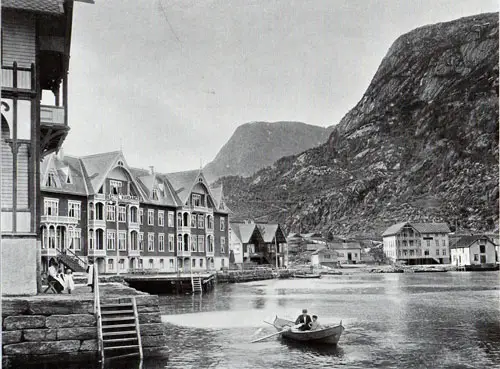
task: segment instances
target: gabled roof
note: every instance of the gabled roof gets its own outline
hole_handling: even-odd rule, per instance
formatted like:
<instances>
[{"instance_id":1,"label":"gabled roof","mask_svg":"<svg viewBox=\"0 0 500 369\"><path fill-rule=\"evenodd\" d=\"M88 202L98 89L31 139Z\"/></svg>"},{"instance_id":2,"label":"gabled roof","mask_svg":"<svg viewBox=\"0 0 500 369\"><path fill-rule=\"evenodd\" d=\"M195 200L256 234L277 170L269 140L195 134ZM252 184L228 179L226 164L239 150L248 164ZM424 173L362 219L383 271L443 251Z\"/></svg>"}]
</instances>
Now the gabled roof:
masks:
<instances>
[{"instance_id":1,"label":"gabled roof","mask_svg":"<svg viewBox=\"0 0 500 369\"><path fill-rule=\"evenodd\" d=\"M450 233L449 227L447 223L418 223L402 222L393 225L386 229L382 235L383 236L388 236L396 234L405 226L409 226L414 228L418 232L423 234L428 233Z\"/></svg>"},{"instance_id":2,"label":"gabled roof","mask_svg":"<svg viewBox=\"0 0 500 369\"><path fill-rule=\"evenodd\" d=\"M85 175L77 157L65 156L62 158L53 153L46 157L41 164L40 169L40 177L41 181L40 186L41 190L68 193L79 195L88 195L87 188L85 182ZM49 173L54 173L57 177L58 187L49 187L44 184L46 184ZM67 183L68 174L70 177L72 183Z\"/></svg>"},{"instance_id":3,"label":"gabled roof","mask_svg":"<svg viewBox=\"0 0 500 369\"><path fill-rule=\"evenodd\" d=\"M331 249L335 250L336 249L361 249L361 245L357 242L341 242L343 243L338 242L334 242L332 243L328 243L328 247Z\"/></svg>"},{"instance_id":4,"label":"gabled roof","mask_svg":"<svg viewBox=\"0 0 500 369\"><path fill-rule=\"evenodd\" d=\"M312 232L314 233L305 233L300 235L304 238L322 238L322 237L321 233L317 232Z\"/></svg>"},{"instance_id":5,"label":"gabled roof","mask_svg":"<svg viewBox=\"0 0 500 369\"><path fill-rule=\"evenodd\" d=\"M256 224L234 223L230 223L231 227L242 243L249 243L256 228Z\"/></svg>"},{"instance_id":6,"label":"gabled roof","mask_svg":"<svg viewBox=\"0 0 500 369\"><path fill-rule=\"evenodd\" d=\"M194 185L196 180L200 174L201 170L196 170L184 171L182 172L168 173L164 175L172 185L177 195L181 201L183 205L187 203L191 190Z\"/></svg>"},{"instance_id":7,"label":"gabled roof","mask_svg":"<svg viewBox=\"0 0 500 369\"><path fill-rule=\"evenodd\" d=\"M136 179L144 195L144 201L149 203L173 206L181 205L180 201L177 196L174 195L174 191L170 183L166 180L164 176L149 172L145 170L136 168L131 168L131 172ZM155 187L158 191L159 196L157 200L153 199L152 195Z\"/></svg>"},{"instance_id":8,"label":"gabled roof","mask_svg":"<svg viewBox=\"0 0 500 369\"><path fill-rule=\"evenodd\" d=\"M287 242L283 232L279 224L260 224L259 223L258 228L261 233L265 243L269 243L274 242L275 236L279 237L278 238L278 242L282 243Z\"/></svg>"},{"instance_id":9,"label":"gabled roof","mask_svg":"<svg viewBox=\"0 0 500 369\"><path fill-rule=\"evenodd\" d=\"M450 249L464 248L468 248L469 247L475 242L479 240L485 240L493 244L495 243L487 236L483 235L470 235L466 236L463 236L458 239L455 243L449 245Z\"/></svg>"},{"instance_id":10,"label":"gabled roof","mask_svg":"<svg viewBox=\"0 0 500 369\"><path fill-rule=\"evenodd\" d=\"M63 1L59 0L2 0L1 3L2 8L10 8L29 11L44 13L59 14L64 14Z\"/></svg>"},{"instance_id":11,"label":"gabled roof","mask_svg":"<svg viewBox=\"0 0 500 369\"><path fill-rule=\"evenodd\" d=\"M89 178L90 185L89 190L90 194L96 193L102 185L106 177L111 169L116 163L117 159L123 154L119 151L110 152L97 154L86 156L80 158Z\"/></svg>"},{"instance_id":12,"label":"gabled roof","mask_svg":"<svg viewBox=\"0 0 500 369\"><path fill-rule=\"evenodd\" d=\"M290 233L287 237L287 239L296 238L303 238L301 234L297 233Z\"/></svg>"}]
</instances>

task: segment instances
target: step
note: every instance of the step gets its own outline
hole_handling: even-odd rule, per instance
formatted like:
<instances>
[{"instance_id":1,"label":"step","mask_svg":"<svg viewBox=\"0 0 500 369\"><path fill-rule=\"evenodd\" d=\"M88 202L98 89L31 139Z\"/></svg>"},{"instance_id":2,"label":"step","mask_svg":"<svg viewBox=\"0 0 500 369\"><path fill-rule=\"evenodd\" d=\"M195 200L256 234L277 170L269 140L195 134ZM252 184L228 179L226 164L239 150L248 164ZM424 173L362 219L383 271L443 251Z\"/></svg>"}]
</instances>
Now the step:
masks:
<instances>
[{"instance_id":1,"label":"step","mask_svg":"<svg viewBox=\"0 0 500 369\"><path fill-rule=\"evenodd\" d=\"M134 356L138 356L141 354L138 352L132 352L134 353L130 353L119 355L106 357L105 359L109 359L109 360L122 358Z\"/></svg>"},{"instance_id":2,"label":"step","mask_svg":"<svg viewBox=\"0 0 500 369\"><path fill-rule=\"evenodd\" d=\"M111 339L107 339L103 340L103 342L104 344L109 343L120 342L133 341L137 341L137 335L136 337L126 338Z\"/></svg>"},{"instance_id":3,"label":"step","mask_svg":"<svg viewBox=\"0 0 500 369\"><path fill-rule=\"evenodd\" d=\"M133 304L131 303L119 303L117 304L101 304L101 309L103 308L107 308L124 307L133 307Z\"/></svg>"},{"instance_id":4,"label":"step","mask_svg":"<svg viewBox=\"0 0 500 369\"><path fill-rule=\"evenodd\" d=\"M103 337L108 336L112 336L127 335L134 334L138 333L134 330L130 331L125 331L107 332L103 332Z\"/></svg>"},{"instance_id":5,"label":"step","mask_svg":"<svg viewBox=\"0 0 500 369\"><path fill-rule=\"evenodd\" d=\"M107 349L108 351L111 350L124 349L139 348L139 345L126 345L124 346L120 346L104 347L105 352Z\"/></svg>"},{"instance_id":6,"label":"step","mask_svg":"<svg viewBox=\"0 0 500 369\"><path fill-rule=\"evenodd\" d=\"M103 315L120 314L133 314L134 312L134 310L116 310L102 311L102 308L101 310L101 314Z\"/></svg>"},{"instance_id":7,"label":"step","mask_svg":"<svg viewBox=\"0 0 500 369\"><path fill-rule=\"evenodd\" d=\"M102 326L103 329L108 328L129 328L134 327L135 329L136 325L134 324L118 324L114 325L110 325Z\"/></svg>"},{"instance_id":8,"label":"step","mask_svg":"<svg viewBox=\"0 0 500 369\"><path fill-rule=\"evenodd\" d=\"M102 321L105 322L117 322L123 320L135 320L135 316L120 316L122 317L114 318L102 318Z\"/></svg>"}]
</instances>

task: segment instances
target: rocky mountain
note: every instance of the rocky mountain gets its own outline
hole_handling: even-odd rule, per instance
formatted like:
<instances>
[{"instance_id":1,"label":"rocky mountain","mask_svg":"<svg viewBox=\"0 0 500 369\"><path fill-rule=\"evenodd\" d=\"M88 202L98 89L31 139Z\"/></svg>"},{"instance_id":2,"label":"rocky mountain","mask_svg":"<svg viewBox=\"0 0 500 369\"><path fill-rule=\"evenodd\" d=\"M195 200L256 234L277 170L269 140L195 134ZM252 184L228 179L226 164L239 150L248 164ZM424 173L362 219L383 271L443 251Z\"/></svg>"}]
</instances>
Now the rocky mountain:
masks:
<instances>
[{"instance_id":1,"label":"rocky mountain","mask_svg":"<svg viewBox=\"0 0 500 369\"><path fill-rule=\"evenodd\" d=\"M213 161L205 166L204 171L209 182L222 176L235 175L246 177L271 164L282 157L297 154L308 149L325 143L334 127L326 128L298 122L251 122L239 126L229 140L222 148Z\"/></svg>"},{"instance_id":2,"label":"rocky mountain","mask_svg":"<svg viewBox=\"0 0 500 369\"><path fill-rule=\"evenodd\" d=\"M361 100L335 127L327 143L294 156L285 157L249 178L229 177L221 179L229 205L234 212L234 217L285 222L289 231L319 231L347 236L364 235L370 237L379 236L387 226L396 222L410 220L448 222L452 228L475 230L498 229L499 201L498 133L499 127L498 64L499 56L498 13L478 15L416 29L398 38L388 51Z\"/></svg>"}]
</instances>

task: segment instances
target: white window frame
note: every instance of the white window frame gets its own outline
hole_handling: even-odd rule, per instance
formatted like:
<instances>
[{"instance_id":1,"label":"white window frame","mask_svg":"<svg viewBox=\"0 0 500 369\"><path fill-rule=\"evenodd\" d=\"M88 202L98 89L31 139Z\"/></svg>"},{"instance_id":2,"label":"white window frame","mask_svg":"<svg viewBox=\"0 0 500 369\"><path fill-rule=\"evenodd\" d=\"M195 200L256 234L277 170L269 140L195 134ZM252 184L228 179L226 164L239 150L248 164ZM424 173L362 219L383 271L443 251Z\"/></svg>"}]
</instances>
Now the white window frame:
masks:
<instances>
[{"instance_id":1,"label":"white window frame","mask_svg":"<svg viewBox=\"0 0 500 369\"><path fill-rule=\"evenodd\" d=\"M192 194L192 206L197 207L201 207L202 202L201 195L199 194ZM197 199L198 201L198 205L196 205Z\"/></svg>"},{"instance_id":2,"label":"white window frame","mask_svg":"<svg viewBox=\"0 0 500 369\"><path fill-rule=\"evenodd\" d=\"M178 251L182 251L183 249L183 238L182 234L178 234L177 237L177 249Z\"/></svg>"},{"instance_id":3,"label":"white window frame","mask_svg":"<svg viewBox=\"0 0 500 369\"><path fill-rule=\"evenodd\" d=\"M158 233L158 251L160 252L164 252L165 250L165 237L164 233L160 233L159 235Z\"/></svg>"},{"instance_id":4,"label":"white window frame","mask_svg":"<svg viewBox=\"0 0 500 369\"><path fill-rule=\"evenodd\" d=\"M154 238L155 234L152 232L148 232L148 251L150 252L154 252Z\"/></svg>"},{"instance_id":5,"label":"white window frame","mask_svg":"<svg viewBox=\"0 0 500 369\"><path fill-rule=\"evenodd\" d=\"M169 259L169 268L172 269L176 266L175 265L174 259L170 258Z\"/></svg>"},{"instance_id":6,"label":"white window frame","mask_svg":"<svg viewBox=\"0 0 500 369\"><path fill-rule=\"evenodd\" d=\"M59 214L59 199L53 198L44 198L44 215L49 216L58 216ZM51 214L48 214L48 210L55 208L54 214L53 215L51 210Z\"/></svg>"},{"instance_id":7,"label":"white window frame","mask_svg":"<svg viewBox=\"0 0 500 369\"><path fill-rule=\"evenodd\" d=\"M197 246L198 253L199 252L204 252L205 248L204 246L205 242L205 236L201 235L198 235Z\"/></svg>"},{"instance_id":8,"label":"white window frame","mask_svg":"<svg viewBox=\"0 0 500 369\"><path fill-rule=\"evenodd\" d=\"M191 214L190 217L190 227L192 228L196 228L197 226L197 215L195 214Z\"/></svg>"},{"instance_id":9,"label":"white window frame","mask_svg":"<svg viewBox=\"0 0 500 369\"><path fill-rule=\"evenodd\" d=\"M108 259L107 262L107 270L114 270L114 259Z\"/></svg>"},{"instance_id":10,"label":"white window frame","mask_svg":"<svg viewBox=\"0 0 500 369\"><path fill-rule=\"evenodd\" d=\"M191 235L190 240L191 248L191 252L196 252L197 250L197 235Z\"/></svg>"},{"instance_id":11,"label":"white window frame","mask_svg":"<svg viewBox=\"0 0 500 369\"><path fill-rule=\"evenodd\" d=\"M109 191L112 195L113 188L117 188L116 189L117 194L121 194L121 190L122 186L123 185L121 181L111 180L109 182L110 189L109 187Z\"/></svg>"},{"instance_id":12,"label":"white window frame","mask_svg":"<svg viewBox=\"0 0 500 369\"><path fill-rule=\"evenodd\" d=\"M138 220L140 225L144 224L143 223L144 214L144 210L143 208L139 208L139 215L138 213L139 218Z\"/></svg>"},{"instance_id":13,"label":"white window frame","mask_svg":"<svg viewBox=\"0 0 500 369\"><path fill-rule=\"evenodd\" d=\"M116 231L114 230L107 230L106 233L106 250L115 250L116 248Z\"/></svg>"},{"instance_id":14,"label":"white window frame","mask_svg":"<svg viewBox=\"0 0 500 369\"><path fill-rule=\"evenodd\" d=\"M225 218L221 217L220 220L220 231L225 231Z\"/></svg>"},{"instance_id":15,"label":"white window frame","mask_svg":"<svg viewBox=\"0 0 500 369\"><path fill-rule=\"evenodd\" d=\"M106 221L116 221L116 210L115 205L106 204Z\"/></svg>"},{"instance_id":16,"label":"white window frame","mask_svg":"<svg viewBox=\"0 0 500 369\"><path fill-rule=\"evenodd\" d=\"M125 260L120 258L118 262L119 268L120 270L124 270L125 268Z\"/></svg>"},{"instance_id":17,"label":"white window frame","mask_svg":"<svg viewBox=\"0 0 500 369\"><path fill-rule=\"evenodd\" d=\"M226 240L224 236L221 236L221 241L220 250L221 254L224 254L225 252Z\"/></svg>"},{"instance_id":18,"label":"white window frame","mask_svg":"<svg viewBox=\"0 0 500 369\"><path fill-rule=\"evenodd\" d=\"M148 225L153 225L154 227L154 209L148 209Z\"/></svg>"},{"instance_id":19,"label":"white window frame","mask_svg":"<svg viewBox=\"0 0 500 369\"><path fill-rule=\"evenodd\" d=\"M205 227L205 216L202 214L198 214L197 221L198 225L198 229L204 229Z\"/></svg>"},{"instance_id":20,"label":"white window frame","mask_svg":"<svg viewBox=\"0 0 500 369\"><path fill-rule=\"evenodd\" d=\"M118 206L118 222L123 223L127 222L126 221L126 207L125 205L122 205Z\"/></svg>"},{"instance_id":21,"label":"white window frame","mask_svg":"<svg viewBox=\"0 0 500 369\"><path fill-rule=\"evenodd\" d=\"M175 235L173 234L168 234L168 251L170 252L174 252L175 250Z\"/></svg>"},{"instance_id":22,"label":"white window frame","mask_svg":"<svg viewBox=\"0 0 500 369\"><path fill-rule=\"evenodd\" d=\"M159 264L160 264L160 268L161 270L165 269L165 265L164 260L165 259L161 258Z\"/></svg>"},{"instance_id":23,"label":"white window frame","mask_svg":"<svg viewBox=\"0 0 500 369\"><path fill-rule=\"evenodd\" d=\"M77 228L69 230L70 240L70 249L77 251L81 251L81 230L80 228Z\"/></svg>"},{"instance_id":24,"label":"white window frame","mask_svg":"<svg viewBox=\"0 0 500 369\"><path fill-rule=\"evenodd\" d=\"M139 251L144 251L144 232L139 232L139 237L138 241Z\"/></svg>"},{"instance_id":25,"label":"white window frame","mask_svg":"<svg viewBox=\"0 0 500 369\"><path fill-rule=\"evenodd\" d=\"M68 217L79 220L81 219L81 202L79 201L75 201L69 200L68 203Z\"/></svg>"},{"instance_id":26,"label":"white window frame","mask_svg":"<svg viewBox=\"0 0 500 369\"><path fill-rule=\"evenodd\" d=\"M170 227L175 227L175 213L170 211L168 211L167 220L167 226Z\"/></svg>"},{"instance_id":27,"label":"white window frame","mask_svg":"<svg viewBox=\"0 0 500 369\"><path fill-rule=\"evenodd\" d=\"M119 231L118 236L118 249L121 251L126 251L127 249L127 232L125 231Z\"/></svg>"},{"instance_id":28,"label":"white window frame","mask_svg":"<svg viewBox=\"0 0 500 369\"><path fill-rule=\"evenodd\" d=\"M164 211L162 210L158 210L158 225L160 226L164 226Z\"/></svg>"}]
</instances>

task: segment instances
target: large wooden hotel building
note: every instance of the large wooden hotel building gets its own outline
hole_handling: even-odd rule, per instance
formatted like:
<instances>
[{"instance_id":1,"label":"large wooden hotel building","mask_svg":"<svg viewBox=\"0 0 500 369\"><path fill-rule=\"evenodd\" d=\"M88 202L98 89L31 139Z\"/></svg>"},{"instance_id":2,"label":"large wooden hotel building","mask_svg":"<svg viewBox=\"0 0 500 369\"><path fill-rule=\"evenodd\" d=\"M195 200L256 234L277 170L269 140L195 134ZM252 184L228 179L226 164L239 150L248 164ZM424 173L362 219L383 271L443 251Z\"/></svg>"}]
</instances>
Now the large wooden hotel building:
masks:
<instances>
[{"instance_id":1,"label":"large wooden hotel building","mask_svg":"<svg viewBox=\"0 0 500 369\"><path fill-rule=\"evenodd\" d=\"M210 188L201 170L197 170L166 174L156 173L152 167L148 170L129 167L121 151L106 153L80 157L65 156L61 153L49 155L42 163L40 174L41 192L41 249L42 267L46 268L49 261L63 253L87 262L91 260L96 264L100 273L124 273L139 269L147 269L159 272L199 272L229 267L228 210L224 202L222 188Z\"/></svg>"}]
</instances>

